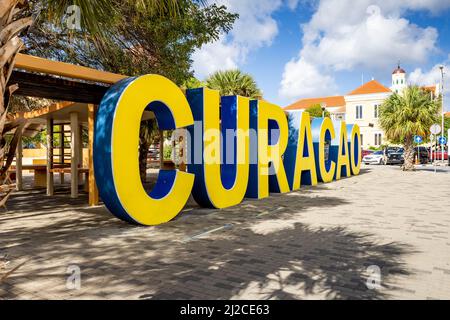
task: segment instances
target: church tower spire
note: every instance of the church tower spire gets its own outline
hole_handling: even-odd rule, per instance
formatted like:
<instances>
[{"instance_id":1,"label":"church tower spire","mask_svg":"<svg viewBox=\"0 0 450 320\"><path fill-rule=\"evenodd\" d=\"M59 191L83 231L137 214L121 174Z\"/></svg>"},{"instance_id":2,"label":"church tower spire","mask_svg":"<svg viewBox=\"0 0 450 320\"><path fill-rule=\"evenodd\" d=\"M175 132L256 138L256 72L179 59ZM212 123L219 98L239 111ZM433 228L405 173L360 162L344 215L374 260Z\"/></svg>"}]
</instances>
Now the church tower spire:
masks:
<instances>
[{"instance_id":1,"label":"church tower spire","mask_svg":"<svg viewBox=\"0 0 450 320\"><path fill-rule=\"evenodd\" d=\"M392 72L392 84L391 89L393 92L400 93L405 89L407 85L406 80L406 71L400 67L400 61L398 61L398 65L396 69Z\"/></svg>"}]
</instances>

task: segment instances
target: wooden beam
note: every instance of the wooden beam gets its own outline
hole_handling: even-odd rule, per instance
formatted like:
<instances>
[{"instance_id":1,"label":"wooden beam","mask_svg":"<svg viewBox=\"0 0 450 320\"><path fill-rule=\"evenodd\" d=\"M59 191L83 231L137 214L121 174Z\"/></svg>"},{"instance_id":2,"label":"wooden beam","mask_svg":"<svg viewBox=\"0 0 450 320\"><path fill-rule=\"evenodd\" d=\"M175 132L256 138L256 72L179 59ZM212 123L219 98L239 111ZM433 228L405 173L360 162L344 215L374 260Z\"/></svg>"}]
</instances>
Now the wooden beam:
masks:
<instances>
[{"instance_id":1,"label":"wooden beam","mask_svg":"<svg viewBox=\"0 0 450 320\"><path fill-rule=\"evenodd\" d=\"M79 124L78 113L73 112L70 113L71 131L71 198L78 198L78 170L77 172L79 161Z\"/></svg>"},{"instance_id":2,"label":"wooden beam","mask_svg":"<svg viewBox=\"0 0 450 320\"><path fill-rule=\"evenodd\" d=\"M51 171L53 168L53 119L49 117L47 119L47 153L46 174L47 195L51 197L54 193L54 187L53 174Z\"/></svg>"},{"instance_id":3,"label":"wooden beam","mask_svg":"<svg viewBox=\"0 0 450 320\"><path fill-rule=\"evenodd\" d=\"M47 75L34 74L21 71L13 71L8 83L8 85L15 84L19 84L19 89L13 93L14 95L27 96L50 99L86 103L92 103L99 104L105 93L111 85L102 85L75 81L58 78Z\"/></svg>"},{"instance_id":4,"label":"wooden beam","mask_svg":"<svg viewBox=\"0 0 450 320\"><path fill-rule=\"evenodd\" d=\"M94 173L93 153L94 141L95 116L96 110L96 106L92 104L88 104L88 136L89 144L88 142L89 158L89 165L88 163L89 171L88 184L89 196L89 205L92 206L98 205L99 201L99 196Z\"/></svg>"},{"instance_id":5,"label":"wooden beam","mask_svg":"<svg viewBox=\"0 0 450 320\"><path fill-rule=\"evenodd\" d=\"M23 190L23 185L22 166L23 149L22 142L22 133L19 133L19 140L16 151L16 190L19 191Z\"/></svg>"},{"instance_id":6,"label":"wooden beam","mask_svg":"<svg viewBox=\"0 0 450 320\"><path fill-rule=\"evenodd\" d=\"M63 102L58 102L42 108L36 110L25 112L18 112L11 115L13 119L31 119L39 117L65 108L70 106L74 104L73 102L65 101L61 101ZM61 125L70 125L70 121L69 123L61 123Z\"/></svg>"},{"instance_id":7,"label":"wooden beam","mask_svg":"<svg viewBox=\"0 0 450 320\"><path fill-rule=\"evenodd\" d=\"M91 81L110 84L113 84L127 77L123 75L111 73L77 65L56 61L50 60L29 55L22 54L18 53L15 63L15 69L22 69L28 71L49 74L71 78Z\"/></svg>"}]
</instances>

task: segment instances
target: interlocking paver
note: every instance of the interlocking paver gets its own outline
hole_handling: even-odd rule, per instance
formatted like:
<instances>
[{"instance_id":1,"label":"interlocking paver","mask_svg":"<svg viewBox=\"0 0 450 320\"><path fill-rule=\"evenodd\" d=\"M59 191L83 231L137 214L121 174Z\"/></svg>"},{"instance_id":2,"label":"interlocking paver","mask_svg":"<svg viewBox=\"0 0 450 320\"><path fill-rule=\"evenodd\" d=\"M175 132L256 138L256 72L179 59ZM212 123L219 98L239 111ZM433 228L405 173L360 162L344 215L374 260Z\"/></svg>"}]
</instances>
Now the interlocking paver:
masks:
<instances>
[{"instance_id":1,"label":"interlocking paver","mask_svg":"<svg viewBox=\"0 0 450 320\"><path fill-rule=\"evenodd\" d=\"M303 187L298 191L261 200L246 200L238 206L221 210L200 209L192 200L179 216L167 224L154 227L137 227L117 220L102 206L91 208L84 205L86 194L74 201L63 189L53 198L45 197L44 190L14 193L8 204L9 211L0 213L0 254L7 253L11 268L23 261L28 261L0 285L0 298L15 299L286 299L374 299L401 298L424 299L450 299L450 173L423 171L405 173L394 167L367 167L360 176L314 187ZM75 291L66 287L68 265L78 265L81 271L81 288ZM381 284L377 289L367 289L366 282L370 274L367 268L374 265L381 269ZM203 233L226 225L231 226L207 234Z\"/></svg>"}]
</instances>

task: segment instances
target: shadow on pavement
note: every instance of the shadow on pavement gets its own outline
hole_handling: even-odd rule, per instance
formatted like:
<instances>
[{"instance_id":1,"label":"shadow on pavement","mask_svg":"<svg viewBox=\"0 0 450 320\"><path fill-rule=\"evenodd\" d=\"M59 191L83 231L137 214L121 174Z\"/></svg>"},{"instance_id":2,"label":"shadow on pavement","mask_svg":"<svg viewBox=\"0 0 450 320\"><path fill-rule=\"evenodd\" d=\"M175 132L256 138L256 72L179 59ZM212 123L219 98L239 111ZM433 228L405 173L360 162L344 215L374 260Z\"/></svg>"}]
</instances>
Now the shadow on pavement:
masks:
<instances>
[{"instance_id":1,"label":"shadow on pavement","mask_svg":"<svg viewBox=\"0 0 450 320\"><path fill-rule=\"evenodd\" d=\"M318 295L333 299L387 299L386 290L369 290L366 286L367 266L376 265L382 269L382 287L388 288L392 279L398 276L407 276L411 273L402 262L402 256L412 253L412 248L402 243L376 243L372 234L353 232L344 227L324 228L315 228L293 220L310 208L319 208L318 214L325 214L328 209L349 203L343 199L321 195L321 189L327 187L320 185L286 195L275 195L262 200L247 200L238 206L221 210L202 209L193 207L167 224L154 227L132 226L113 217L104 207L90 208L78 208L63 219L35 216L42 223L15 227L1 231L2 246L6 245L15 258L32 258L30 265L37 269L30 275L25 267L0 286L10 294L7 298L20 298L20 293L15 294L14 287L23 282L56 277L65 283L65 266L61 259L79 263L83 271L83 279L92 285L79 292L79 297L86 295L107 298L128 287L122 298L141 299L223 299L238 298L242 296L261 299L294 299L309 295ZM28 198L19 195L12 197L11 206L30 213L30 208L46 206L54 215L65 206L71 206L70 197L64 197L60 205L40 195ZM194 239L193 235L225 225L231 226L204 238ZM62 289L55 294L60 298L65 298L68 292ZM47 265L48 261L60 261L55 265ZM9 217L1 214L0 223ZM46 286L43 290L52 290Z\"/></svg>"}]
</instances>

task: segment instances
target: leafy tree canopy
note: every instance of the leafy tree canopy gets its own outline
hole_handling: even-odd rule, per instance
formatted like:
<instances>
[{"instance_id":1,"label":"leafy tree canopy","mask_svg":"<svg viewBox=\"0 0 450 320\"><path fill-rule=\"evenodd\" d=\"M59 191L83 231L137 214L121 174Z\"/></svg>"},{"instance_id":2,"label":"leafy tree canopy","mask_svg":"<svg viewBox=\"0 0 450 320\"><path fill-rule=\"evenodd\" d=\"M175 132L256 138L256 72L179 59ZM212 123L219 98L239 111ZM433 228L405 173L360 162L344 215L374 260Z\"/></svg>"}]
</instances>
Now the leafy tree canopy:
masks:
<instances>
[{"instance_id":1,"label":"leafy tree canopy","mask_svg":"<svg viewBox=\"0 0 450 320\"><path fill-rule=\"evenodd\" d=\"M188 0L176 1L175 15L171 0L160 1L167 4L155 11L154 6L145 5L155 0L148 0L133 1L128 0L96 0L109 8L110 20L106 21L104 15L97 12L92 13L100 16L97 24L102 28L100 37L92 33L82 31L76 32L68 29L64 23L57 23L53 20L39 19L25 38L26 49L27 53L47 58L78 64L108 71L132 76L153 73L164 75L180 85L186 80L193 76L190 57L194 50L209 42L217 40L221 34L229 31L238 15L228 12L225 6L211 5L203 5L203 1L192 1ZM47 17L46 7L40 7L43 11L40 16ZM38 9L40 1L36 1L36 5L32 9L35 13ZM86 2L79 0L80 4Z\"/></svg>"},{"instance_id":2,"label":"leafy tree canopy","mask_svg":"<svg viewBox=\"0 0 450 320\"><path fill-rule=\"evenodd\" d=\"M320 104L314 104L307 108L305 111L309 112L310 116L313 117L321 117L323 116L323 112L322 108ZM325 111L325 117L329 117L330 115L330 114L326 109Z\"/></svg>"}]
</instances>

